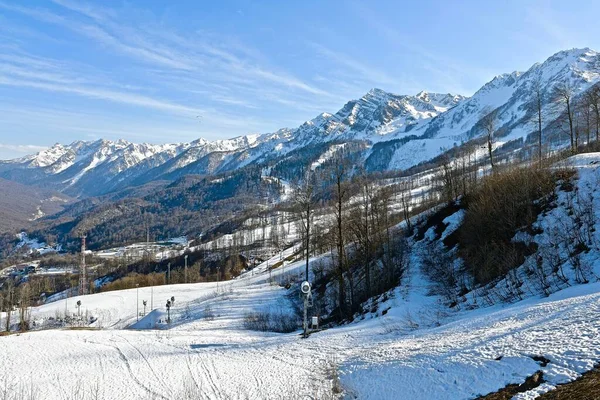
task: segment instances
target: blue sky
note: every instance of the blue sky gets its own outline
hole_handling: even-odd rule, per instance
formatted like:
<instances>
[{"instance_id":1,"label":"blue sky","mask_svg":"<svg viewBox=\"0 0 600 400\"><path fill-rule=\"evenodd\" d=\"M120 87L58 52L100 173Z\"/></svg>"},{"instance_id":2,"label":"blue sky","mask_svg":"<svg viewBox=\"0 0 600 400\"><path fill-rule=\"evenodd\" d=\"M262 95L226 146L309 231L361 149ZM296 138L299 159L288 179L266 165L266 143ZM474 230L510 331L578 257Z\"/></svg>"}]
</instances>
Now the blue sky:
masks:
<instances>
[{"instance_id":1,"label":"blue sky","mask_svg":"<svg viewBox=\"0 0 600 400\"><path fill-rule=\"evenodd\" d=\"M156 143L189 141L202 137L212 140L294 127L324 111L335 112L347 101L359 97L375 86L398 94L414 94L422 90L470 95L497 74L525 69L560 50L576 47L600 49L599 2L531 1L422 1L416 2L390 1L209 1L194 0L158 1L0 0L0 159L15 158L59 142L104 138Z\"/></svg>"}]
</instances>

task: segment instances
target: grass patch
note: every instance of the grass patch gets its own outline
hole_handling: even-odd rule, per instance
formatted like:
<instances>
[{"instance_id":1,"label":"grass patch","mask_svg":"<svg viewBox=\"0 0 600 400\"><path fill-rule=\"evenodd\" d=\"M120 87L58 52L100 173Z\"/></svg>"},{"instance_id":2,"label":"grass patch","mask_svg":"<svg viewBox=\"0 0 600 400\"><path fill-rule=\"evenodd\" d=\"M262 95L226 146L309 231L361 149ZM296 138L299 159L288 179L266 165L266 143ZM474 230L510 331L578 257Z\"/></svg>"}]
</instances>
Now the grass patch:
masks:
<instances>
[{"instance_id":1,"label":"grass patch","mask_svg":"<svg viewBox=\"0 0 600 400\"><path fill-rule=\"evenodd\" d=\"M544 394L537 398L540 400L584 400L600 399L600 370L597 366L596 369L590 371L583 374L581 377L574 381L566 384L560 385L554 390Z\"/></svg>"}]
</instances>

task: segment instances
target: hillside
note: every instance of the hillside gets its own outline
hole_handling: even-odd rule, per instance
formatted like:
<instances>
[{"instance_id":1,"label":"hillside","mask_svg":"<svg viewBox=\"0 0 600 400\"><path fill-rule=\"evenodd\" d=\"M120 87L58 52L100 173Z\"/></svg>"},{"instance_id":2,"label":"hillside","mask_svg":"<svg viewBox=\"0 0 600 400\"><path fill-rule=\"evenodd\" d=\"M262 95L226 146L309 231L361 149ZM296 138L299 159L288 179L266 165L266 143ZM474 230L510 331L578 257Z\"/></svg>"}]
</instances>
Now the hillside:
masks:
<instances>
[{"instance_id":1,"label":"hillside","mask_svg":"<svg viewBox=\"0 0 600 400\"><path fill-rule=\"evenodd\" d=\"M16 231L29 228L34 221L47 215L51 215L60 211L68 204L72 201L68 196L60 193L31 186L20 184L16 182L0 178L0 233Z\"/></svg>"},{"instance_id":2,"label":"hillside","mask_svg":"<svg viewBox=\"0 0 600 400\"><path fill-rule=\"evenodd\" d=\"M530 396L552 389L556 384L570 381L593 366L598 357L598 304L600 289L597 283L572 287L546 298L535 297L512 305L498 305L477 310L456 312L440 307L438 296L428 295L417 266L411 272L411 283L390 294L390 300L381 304L377 317L312 334L308 339L301 339L297 332L281 334L249 330L244 323L252 312L286 315L295 320L292 304L295 293L268 281L280 282L283 274L293 280L302 273L303 261L292 263L269 272L267 267L277 261L277 256L233 281L222 283L171 285L114 292L71 298L31 309L32 319L38 326L54 322L66 312L77 315L76 301L81 301L81 314L96 320L90 325L98 330L48 330L1 338L0 345L5 364L13 367L0 370L0 378L13 382L22 395L43 389L45 398L109 398L117 391L124 400L149 396L156 398L238 398L240 394L252 398L275 398L283 394L287 398L336 398L339 389L349 396L364 399L395 398L408 395L412 399L470 399L499 389L508 384L521 382L538 370L543 371L546 382L530 392ZM143 324L165 318L164 301L175 297L171 325L159 324L160 330L146 331ZM156 310L136 325L140 329L123 329L136 322L136 301L153 301ZM24 378L19 372L27 368L32 359L36 360L36 376ZM56 376L77 377L57 381ZM540 359L549 359L548 365L540 364ZM424 324L426 318L434 327Z\"/></svg>"},{"instance_id":3,"label":"hillside","mask_svg":"<svg viewBox=\"0 0 600 400\"><path fill-rule=\"evenodd\" d=\"M398 285L351 308L356 311L349 319L338 321L336 258L327 251L310 258L310 279L313 283L313 303L309 315L320 314L323 329L301 339L298 284L303 280L305 262L292 245L229 281L157 286L63 298L30 309L28 316L33 332L1 338L0 349L11 368L0 370L0 379L15 382L10 395L24 396L43 387L46 398L109 398L116 390L124 400L142 397L176 398L277 398L340 398L380 399L407 396L412 399L473 399L538 376L534 384L515 398L529 400L577 378L597 365L600 341L600 286L596 277L600 275L600 218L594 211L600 203L600 153L583 153L551 165L547 171L554 177L549 192L530 204L544 204L530 219L532 225L515 224L509 240L518 249L518 242L533 244L523 260L485 281L461 254L469 236L464 233L478 200L475 190L465 204L442 204L421 213L397 225L390 232L395 243L408 234L405 256ZM344 274L344 285L353 290L349 303L363 297L367 264L362 263L360 241L345 248L350 265ZM478 189L534 173L540 170L521 167L491 176ZM372 283L385 281L385 255L381 255L382 265L371 272ZM19 374L35 356L37 369L34 379ZM166 323L166 299L175 299L170 310L171 324ZM75 376L79 378L56 381L55 376ZM14 312L11 320L16 330L19 317ZM525 203L514 207L528 209ZM142 309L147 315L135 316Z\"/></svg>"}]
</instances>

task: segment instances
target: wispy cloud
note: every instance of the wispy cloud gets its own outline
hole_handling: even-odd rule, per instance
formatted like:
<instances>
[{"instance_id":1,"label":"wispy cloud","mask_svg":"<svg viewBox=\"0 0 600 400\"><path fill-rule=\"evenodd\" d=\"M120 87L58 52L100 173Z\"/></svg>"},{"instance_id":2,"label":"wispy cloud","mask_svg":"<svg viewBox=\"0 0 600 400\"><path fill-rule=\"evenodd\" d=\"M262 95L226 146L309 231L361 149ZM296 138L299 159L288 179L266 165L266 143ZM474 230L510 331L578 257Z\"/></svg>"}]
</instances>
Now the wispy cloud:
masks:
<instances>
[{"instance_id":1,"label":"wispy cloud","mask_svg":"<svg viewBox=\"0 0 600 400\"><path fill-rule=\"evenodd\" d=\"M0 143L0 159L10 159L15 157L24 156L24 155L36 153L40 151L45 150L48 146L41 146L29 144L12 144Z\"/></svg>"},{"instance_id":2,"label":"wispy cloud","mask_svg":"<svg viewBox=\"0 0 600 400\"><path fill-rule=\"evenodd\" d=\"M546 36L548 38L553 41L556 47L562 49L566 49L571 47L574 40L577 36L572 32L566 30L563 24L559 23L560 20L544 7L538 7L534 8L528 6L525 10L527 21L537 26Z\"/></svg>"},{"instance_id":3,"label":"wispy cloud","mask_svg":"<svg viewBox=\"0 0 600 400\"><path fill-rule=\"evenodd\" d=\"M311 85L287 73L266 68L248 60L243 60L231 52L203 42L201 37L196 37L192 40L162 29L135 28L113 21L109 13L95 7L81 3L74 4L65 0L53 0L58 4L83 14L95 20L99 26L94 26L79 24L69 25L89 37L134 57L166 66L192 71L214 62L215 55L220 61L218 66L228 72L233 73L246 79L251 78L258 79L319 95L330 95L325 91ZM107 33L112 30L113 34Z\"/></svg>"},{"instance_id":4,"label":"wispy cloud","mask_svg":"<svg viewBox=\"0 0 600 400\"><path fill-rule=\"evenodd\" d=\"M484 82L494 76L494 72L474 65L467 65L455 59L442 55L438 52L431 50L417 42L414 37L402 34L396 27L389 24L371 8L366 7L360 3L352 3L355 13L367 24L368 28L375 32L393 48L406 52L412 57L416 57L428 71L432 73L431 80L436 82L437 86L442 87L445 91L469 95L478 87L465 87L461 82L466 81L466 77L471 78L475 77ZM428 89L422 85L421 89Z\"/></svg>"},{"instance_id":5,"label":"wispy cloud","mask_svg":"<svg viewBox=\"0 0 600 400\"><path fill-rule=\"evenodd\" d=\"M193 37L185 37L162 26L154 26L150 23L140 26L132 26L127 19L119 18L118 12L91 4L66 0L52 0L55 4L61 6L65 11L79 14L88 18L88 23L74 20L46 9L17 6L0 2L0 7L79 33L111 50L148 66L143 73L153 73L152 68L163 69L171 82L179 80L188 82L193 79L200 85L205 81L218 81L230 87L244 85L246 93L253 97L259 97L263 91L267 93L279 91L289 100L297 103L303 101L305 105L314 104L314 96L329 99L330 104L337 101L338 97L324 89L277 68L273 68L263 61L255 58L259 53L248 46L231 45L229 49L207 42L202 35L197 34ZM210 98L220 103L248 108L254 107L244 98L231 95L238 90L229 90L216 94Z\"/></svg>"},{"instance_id":6,"label":"wispy cloud","mask_svg":"<svg viewBox=\"0 0 600 400\"><path fill-rule=\"evenodd\" d=\"M73 11L80 13L98 21L107 19L108 18L113 18L117 15L108 9L96 7L90 4L87 4L83 2L74 2L67 0L52 0L52 2L56 4L64 7Z\"/></svg>"},{"instance_id":7,"label":"wispy cloud","mask_svg":"<svg viewBox=\"0 0 600 400\"><path fill-rule=\"evenodd\" d=\"M156 109L168 112L188 115L201 112L201 109L130 92L121 91L92 85L93 79L70 75L67 69L62 68L61 62L48 59L20 55L16 56L8 56L0 55L0 85L31 88L54 92L69 93L90 98L106 100L117 103Z\"/></svg>"},{"instance_id":8,"label":"wispy cloud","mask_svg":"<svg viewBox=\"0 0 600 400\"><path fill-rule=\"evenodd\" d=\"M184 113L190 115L202 112L202 110L174 103L158 100L145 96L96 88L92 88L70 85L61 85L52 83L29 81L13 79L0 75L0 85L4 85L22 87L27 87L56 92L71 93L80 95L91 98L107 100L113 102L150 108L166 111L180 113Z\"/></svg>"},{"instance_id":9,"label":"wispy cloud","mask_svg":"<svg viewBox=\"0 0 600 400\"><path fill-rule=\"evenodd\" d=\"M371 82L386 85L392 85L398 82L397 78L392 77L386 73L377 69L376 67L363 63L348 55L330 49L320 44L312 42L308 42L309 46L316 50L317 53L335 62L360 74L362 78L369 80Z\"/></svg>"},{"instance_id":10,"label":"wispy cloud","mask_svg":"<svg viewBox=\"0 0 600 400\"><path fill-rule=\"evenodd\" d=\"M298 76L295 71L275 62L258 49L240 40L200 30L184 33L147 12L139 12L139 18L129 18L133 10L129 4L126 9L109 8L97 3L68 0L54 0L45 8L0 0L0 9L33 20L32 27L49 27L62 33L59 37L74 38L68 46L94 46L96 53L104 62L91 65L85 57L68 56L54 59L21 43L0 43L0 89L23 88L29 93L45 92L78 97L103 102L99 110L107 111L107 116L84 118L82 111L92 108L93 102L87 101L75 106L72 113L64 112L40 112L39 105L24 105L28 110L6 112L0 120L8 119L14 128L18 126L17 114L36 130L44 126L52 127L53 132L80 133L95 136L149 138L159 140L190 140L200 136L212 139L235 136L252 132L272 132L294 121L298 124L323 111L333 112L352 96L356 95L357 87L376 84L388 85L396 78L338 51L316 44L312 48L344 71L322 72L330 76L321 80L313 76ZM148 118L141 118L145 110L152 110ZM128 117L129 110L136 116ZM361 79L361 85L352 85ZM117 75L114 66L119 66Z\"/></svg>"}]
</instances>

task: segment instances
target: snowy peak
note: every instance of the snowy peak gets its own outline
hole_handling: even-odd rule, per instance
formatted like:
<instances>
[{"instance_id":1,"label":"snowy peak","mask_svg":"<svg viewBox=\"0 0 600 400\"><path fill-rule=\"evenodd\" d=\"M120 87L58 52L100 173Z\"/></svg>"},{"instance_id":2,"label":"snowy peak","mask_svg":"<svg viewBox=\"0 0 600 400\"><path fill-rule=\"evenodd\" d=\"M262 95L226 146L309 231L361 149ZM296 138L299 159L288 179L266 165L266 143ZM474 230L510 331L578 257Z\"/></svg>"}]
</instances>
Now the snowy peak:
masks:
<instances>
[{"instance_id":1,"label":"snowy peak","mask_svg":"<svg viewBox=\"0 0 600 400\"><path fill-rule=\"evenodd\" d=\"M420 91L415 97L423 102L428 103L434 106L438 111L443 112L457 105L468 98L466 96L450 94L431 93L424 91Z\"/></svg>"},{"instance_id":2,"label":"snowy peak","mask_svg":"<svg viewBox=\"0 0 600 400\"><path fill-rule=\"evenodd\" d=\"M575 85L585 85L600 79L600 53L585 47L584 49L573 49L559 52L549 58L541 64L533 66L530 71L537 73L543 81L551 84L551 81L569 81Z\"/></svg>"},{"instance_id":3,"label":"snowy peak","mask_svg":"<svg viewBox=\"0 0 600 400\"><path fill-rule=\"evenodd\" d=\"M18 180L23 183L35 184L53 176L51 185L58 190L65 190L66 184L71 195L89 192L90 187L101 191L103 185L111 190L133 184L143 184L158 179L171 179L189 174L205 174L230 171L250 164L271 161L309 145L327 145L331 142L359 141L365 143L365 160L371 157L372 170L407 168L431 159L459 143L465 142L482 135L479 123L485 110L497 110L506 141L525 139L531 131L526 122L530 120L526 105L529 100L534 79L541 79L547 99L557 82L570 81L578 96L600 80L600 54L588 48L559 51L543 62L535 64L526 72L515 72L498 75L484 85L471 97L448 93L420 92L415 95L401 95L374 88L357 99L349 101L338 111L332 114L324 112L294 128L213 141L200 138L188 143L157 145L131 143L125 140L76 141L68 145L57 144L34 155L2 163L1 177ZM548 109L546 121L550 123L554 110ZM551 109L552 104L548 99L546 106ZM20 169L11 173L11 168Z\"/></svg>"},{"instance_id":4,"label":"snowy peak","mask_svg":"<svg viewBox=\"0 0 600 400\"><path fill-rule=\"evenodd\" d=\"M68 151L68 148L61 144L57 143L48 149L43 150L38 153L34 155L23 157L25 158L19 159L23 162L28 163L28 166L33 168L36 167L46 167L54 163Z\"/></svg>"}]
</instances>

